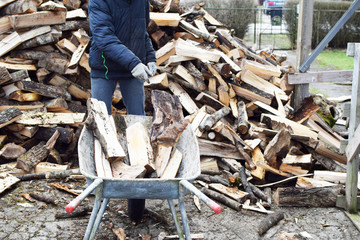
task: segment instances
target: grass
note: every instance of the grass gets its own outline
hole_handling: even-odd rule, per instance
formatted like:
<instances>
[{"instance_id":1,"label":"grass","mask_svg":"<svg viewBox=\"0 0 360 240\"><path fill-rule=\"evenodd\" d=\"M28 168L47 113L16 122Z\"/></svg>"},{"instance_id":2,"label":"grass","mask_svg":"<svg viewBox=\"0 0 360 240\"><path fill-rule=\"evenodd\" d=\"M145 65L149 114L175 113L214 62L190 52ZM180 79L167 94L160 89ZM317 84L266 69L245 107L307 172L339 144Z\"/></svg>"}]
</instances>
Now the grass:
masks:
<instances>
[{"instance_id":1,"label":"grass","mask_svg":"<svg viewBox=\"0 0 360 240\"><path fill-rule=\"evenodd\" d=\"M355 58L346 56L346 50L338 49L325 49L327 50L323 50L317 58L317 64L318 64L323 67L327 67L332 68L336 70L353 70L354 63L354 59Z\"/></svg>"},{"instance_id":2,"label":"grass","mask_svg":"<svg viewBox=\"0 0 360 240\"><path fill-rule=\"evenodd\" d=\"M309 87L309 92L315 95L318 94L320 94L326 98L328 98L328 95L325 93L316 88L312 87L311 88L311 84Z\"/></svg>"}]
</instances>

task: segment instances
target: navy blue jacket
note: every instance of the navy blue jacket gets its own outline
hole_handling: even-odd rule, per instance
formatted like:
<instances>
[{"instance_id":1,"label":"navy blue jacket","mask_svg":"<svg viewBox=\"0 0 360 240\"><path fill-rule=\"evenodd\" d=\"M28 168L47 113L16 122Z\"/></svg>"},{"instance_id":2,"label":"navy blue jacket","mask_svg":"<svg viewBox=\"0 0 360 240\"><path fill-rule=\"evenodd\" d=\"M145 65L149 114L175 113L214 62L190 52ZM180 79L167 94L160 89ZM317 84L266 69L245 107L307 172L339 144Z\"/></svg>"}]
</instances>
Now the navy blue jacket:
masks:
<instances>
[{"instance_id":1,"label":"navy blue jacket","mask_svg":"<svg viewBox=\"0 0 360 240\"><path fill-rule=\"evenodd\" d=\"M151 41L147 32L147 25L149 21L149 4L148 0L90 0L88 9L89 13L90 31L91 42L89 60L89 64L91 68L91 77L98 77L114 79L115 78L132 77L131 71L137 64L141 62L145 64L156 61L155 54Z\"/></svg>"}]
</instances>

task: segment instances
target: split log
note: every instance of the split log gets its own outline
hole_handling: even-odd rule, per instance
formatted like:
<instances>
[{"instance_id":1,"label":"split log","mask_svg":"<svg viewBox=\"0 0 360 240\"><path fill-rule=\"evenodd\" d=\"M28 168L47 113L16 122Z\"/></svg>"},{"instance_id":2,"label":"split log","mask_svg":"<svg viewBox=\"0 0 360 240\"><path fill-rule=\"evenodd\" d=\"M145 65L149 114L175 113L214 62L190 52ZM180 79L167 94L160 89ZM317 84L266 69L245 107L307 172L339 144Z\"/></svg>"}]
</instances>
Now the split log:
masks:
<instances>
[{"instance_id":1,"label":"split log","mask_svg":"<svg viewBox=\"0 0 360 240\"><path fill-rule=\"evenodd\" d=\"M61 24L66 22L66 12L62 11L58 12L48 11L40 11L42 12L29 13L31 14L13 15L9 16L9 20L11 25L13 29L26 28L26 27L41 26L46 25Z\"/></svg>"},{"instance_id":2,"label":"split log","mask_svg":"<svg viewBox=\"0 0 360 240\"><path fill-rule=\"evenodd\" d=\"M198 87L197 83L195 79L184 66L180 65L178 65L175 69L174 67L173 74L174 74L180 77L191 84L197 87L198 89Z\"/></svg>"},{"instance_id":3,"label":"split log","mask_svg":"<svg viewBox=\"0 0 360 240\"><path fill-rule=\"evenodd\" d=\"M202 31L184 20L180 20L179 25L180 27L193 34L196 36L200 37L209 42L212 42L214 40L215 36L210 34L207 32Z\"/></svg>"},{"instance_id":4,"label":"split log","mask_svg":"<svg viewBox=\"0 0 360 240\"><path fill-rule=\"evenodd\" d=\"M100 141L98 139L94 138L94 159L96 172L98 177L102 177L102 178L106 177L107 178L112 178L113 176L112 170L109 162L106 158L106 157L102 149Z\"/></svg>"},{"instance_id":5,"label":"split log","mask_svg":"<svg viewBox=\"0 0 360 240\"><path fill-rule=\"evenodd\" d=\"M218 80L219 84L225 88L225 91L228 91L229 89L228 85L225 81L217 71L213 65L209 64L205 64L210 73L213 74L216 79Z\"/></svg>"},{"instance_id":6,"label":"split log","mask_svg":"<svg viewBox=\"0 0 360 240\"><path fill-rule=\"evenodd\" d=\"M242 139L227 125L226 126L232 135L235 143L235 145L240 154L241 154L249 166L250 169L253 170L257 167L256 166L250 157L245 151L243 145L247 146L246 145Z\"/></svg>"},{"instance_id":7,"label":"split log","mask_svg":"<svg viewBox=\"0 0 360 240\"><path fill-rule=\"evenodd\" d=\"M199 109L197 106L186 91L177 83L170 81L169 84L169 88L173 94L177 96L179 99L182 105L189 114L191 114L195 113Z\"/></svg>"},{"instance_id":8,"label":"split log","mask_svg":"<svg viewBox=\"0 0 360 240\"><path fill-rule=\"evenodd\" d=\"M196 82L198 88L202 91L206 89L206 86L204 82L204 78L199 70L189 61L185 62L184 65L185 67L193 77Z\"/></svg>"},{"instance_id":9,"label":"split log","mask_svg":"<svg viewBox=\"0 0 360 240\"><path fill-rule=\"evenodd\" d=\"M220 194L212 190L210 190L206 188L202 188L201 190L204 194L213 199L220 202L229 207L237 211L240 211L241 209L241 204L238 202L227 197L226 197L222 194Z\"/></svg>"},{"instance_id":10,"label":"split log","mask_svg":"<svg viewBox=\"0 0 360 240\"><path fill-rule=\"evenodd\" d=\"M112 174L112 177L117 178L127 179L142 178L144 177L147 171L145 167L143 166L130 166L126 164L121 160L117 160L111 163Z\"/></svg>"},{"instance_id":11,"label":"split log","mask_svg":"<svg viewBox=\"0 0 360 240\"><path fill-rule=\"evenodd\" d=\"M46 33L29 40L22 43L16 48L19 49L24 49L37 47L56 42L59 39L53 35L55 34L50 33Z\"/></svg>"},{"instance_id":12,"label":"split log","mask_svg":"<svg viewBox=\"0 0 360 240\"><path fill-rule=\"evenodd\" d=\"M305 207L336 207L336 199L340 192L340 187L328 187L307 189L291 187L285 188L278 188L275 192L273 196L275 204L279 206Z\"/></svg>"},{"instance_id":13,"label":"split log","mask_svg":"<svg viewBox=\"0 0 360 240\"><path fill-rule=\"evenodd\" d=\"M342 164L347 164L347 158L345 154L340 154L337 149L324 143L325 142L320 142L316 147L315 152L316 152L326 157L338 162Z\"/></svg>"},{"instance_id":14,"label":"split log","mask_svg":"<svg viewBox=\"0 0 360 240\"><path fill-rule=\"evenodd\" d=\"M1 128L14 122L15 121L16 121L22 116L22 112L16 107L11 107L7 109L0 112L0 128Z\"/></svg>"},{"instance_id":15,"label":"split log","mask_svg":"<svg viewBox=\"0 0 360 240\"><path fill-rule=\"evenodd\" d=\"M85 115L84 113L61 113L41 112L24 112L24 114L15 122L20 123L27 125L41 125L60 124L69 124L82 123L84 119Z\"/></svg>"},{"instance_id":16,"label":"split log","mask_svg":"<svg viewBox=\"0 0 360 240\"><path fill-rule=\"evenodd\" d=\"M264 180L265 178L265 169L260 166L265 164L265 159L261 150L259 147L255 147L252 153L252 159L255 165L256 165L256 169L252 170L251 172L252 176L253 176L260 180Z\"/></svg>"},{"instance_id":17,"label":"split log","mask_svg":"<svg viewBox=\"0 0 360 240\"><path fill-rule=\"evenodd\" d=\"M44 104L47 110L52 112L63 111L67 109L68 109L68 105L65 99L61 98L55 98L50 100L44 101Z\"/></svg>"},{"instance_id":18,"label":"split log","mask_svg":"<svg viewBox=\"0 0 360 240\"><path fill-rule=\"evenodd\" d=\"M279 77L281 76L281 72L279 68L274 66L261 64L255 61L245 60L243 60L242 63L242 68L245 69L252 71L252 72L258 76L263 78L267 80L270 80L271 77Z\"/></svg>"},{"instance_id":19,"label":"split log","mask_svg":"<svg viewBox=\"0 0 360 240\"><path fill-rule=\"evenodd\" d=\"M239 85L231 84L237 96L246 99L250 101L260 101L266 104L270 105L274 96L273 94L270 94L254 87L250 85L243 82Z\"/></svg>"},{"instance_id":20,"label":"split log","mask_svg":"<svg viewBox=\"0 0 360 240\"><path fill-rule=\"evenodd\" d=\"M139 122L138 122L126 128L126 136L129 156L130 166L147 166L153 163L153 152L150 140L147 129Z\"/></svg>"},{"instance_id":21,"label":"split log","mask_svg":"<svg viewBox=\"0 0 360 240\"><path fill-rule=\"evenodd\" d=\"M33 147L28 151L22 155L17 158L17 162L16 167L24 170L28 172L33 172L36 165L48 157L50 151L54 146L58 137L59 137L60 134L57 130L53 135L47 142L48 143L41 142L37 145Z\"/></svg>"},{"instance_id":22,"label":"split log","mask_svg":"<svg viewBox=\"0 0 360 240\"><path fill-rule=\"evenodd\" d=\"M6 173L0 173L0 194L4 192L7 189L11 187L16 184L16 183L20 181L18 178L10 174Z\"/></svg>"},{"instance_id":23,"label":"split log","mask_svg":"<svg viewBox=\"0 0 360 240\"><path fill-rule=\"evenodd\" d=\"M161 177L170 159L172 151L172 146L168 146L164 144L158 143L156 147L157 147L156 153L155 156L155 169L158 177Z\"/></svg>"},{"instance_id":24,"label":"split log","mask_svg":"<svg viewBox=\"0 0 360 240\"><path fill-rule=\"evenodd\" d=\"M176 177L178 170L182 161L183 156L181 152L177 149L175 147L175 149L164 171L161 177L161 178L166 179L171 179Z\"/></svg>"},{"instance_id":25,"label":"split log","mask_svg":"<svg viewBox=\"0 0 360 240\"><path fill-rule=\"evenodd\" d=\"M11 79L12 81L12 78L10 74L6 68L4 67L0 67L0 85L2 85L2 84L10 81Z\"/></svg>"},{"instance_id":26,"label":"split log","mask_svg":"<svg viewBox=\"0 0 360 240\"><path fill-rule=\"evenodd\" d=\"M30 93L24 92L20 90L19 90L12 92L8 97L8 99L15 100L19 102L30 102L37 101L41 99L41 95L40 95L36 93Z\"/></svg>"},{"instance_id":27,"label":"split log","mask_svg":"<svg viewBox=\"0 0 360 240\"><path fill-rule=\"evenodd\" d=\"M221 55L219 52L206 50L199 47L193 45L179 38L180 39L176 40L175 47L176 54L182 56L191 57L199 59L203 61L208 61L219 62Z\"/></svg>"},{"instance_id":28,"label":"split log","mask_svg":"<svg viewBox=\"0 0 360 240\"><path fill-rule=\"evenodd\" d=\"M281 100L286 101L289 99L285 92L279 88L267 81L259 77L249 70L243 70L241 73L241 80L248 84L269 94L274 94L274 92L277 92L278 93Z\"/></svg>"},{"instance_id":29,"label":"split log","mask_svg":"<svg viewBox=\"0 0 360 240\"><path fill-rule=\"evenodd\" d=\"M235 125L240 134L246 134L248 131L249 125L248 121L248 117L245 104L242 100L237 103L237 107L238 115L235 121Z\"/></svg>"},{"instance_id":30,"label":"split log","mask_svg":"<svg viewBox=\"0 0 360 240\"><path fill-rule=\"evenodd\" d=\"M52 197L45 195L42 194L37 192L33 192L28 194L30 195L30 196L35 199L46 203L56 205L58 204L58 200L56 200Z\"/></svg>"},{"instance_id":31,"label":"split log","mask_svg":"<svg viewBox=\"0 0 360 240\"><path fill-rule=\"evenodd\" d=\"M173 41L169 42L158 50L156 52L156 60L157 58L156 65L160 65L169 59L171 55L172 56L175 55L175 45Z\"/></svg>"},{"instance_id":32,"label":"split log","mask_svg":"<svg viewBox=\"0 0 360 240\"><path fill-rule=\"evenodd\" d=\"M289 150L291 137L289 131L286 129L282 129L269 143L266 148L264 152L264 157L265 159L272 167L277 168L280 166L282 158L284 158L287 154Z\"/></svg>"},{"instance_id":33,"label":"split log","mask_svg":"<svg viewBox=\"0 0 360 240\"><path fill-rule=\"evenodd\" d=\"M158 26L166 26L177 27L179 24L181 20L180 15L177 13L160 13L150 12L150 19L154 21L155 21Z\"/></svg>"},{"instance_id":34,"label":"split log","mask_svg":"<svg viewBox=\"0 0 360 240\"><path fill-rule=\"evenodd\" d=\"M146 87L149 87L153 89L167 89L168 87L168 78L167 73L161 73L163 74L156 75L152 77L149 78L150 83L144 83L145 88Z\"/></svg>"},{"instance_id":35,"label":"split log","mask_svg":"<svg viewBox=\"0 0 360 240\"><path fill-rule=\"evenodd\" d=\"M216 190L217 191L239 202L245 202L246 198L247 200L248 193L246 192L244 192L236 188L230 188L218 183L212 183L210 184L209 185L210 189Z\"/></svg>"},{"instance_id":36,"label":"split log","mask_svg":"<svg viewBox=\"0 0 360 240\"><path fill-rule=\"evenodd\" d=\"M210 106L215 109L218 110L224 107L225 105L213 97L203 92L197 96L195 100L203 104Z\"/></svg>"},{"instance_id":37,"label":"split log","mask_svg":"<svg viewBox=\"0 0 360 240\"><path fill-rule=\"evenodd\" d=\"M310 171L304 169L300 166L294 166L283 163L282 163L279 168L280 171L292 174L293 175L301 175L306 174Z\"/></svg>"},{"instance_id":38,"label":"split log","mask_svg":"<svg viewBox=\"0 0 360 240\"><path fill-rule=\"evenodd\" d=\"M87 127L93 131L95 137L99 139L100 142L106 157L110 162L117 159L121 159L125 157L125 153L118 140L117 135L114 128L112 127L105 103L97 100L93 98L90 98L87 103L89 115L85 123L86 123Z\"/></svg>"},{"instance_id":39,"label":"split log","mask_svg":"<svg viewBox=\"0 0 360 240\"><path fill-rule=\"evenodd\" d=\"M226 107L224 107L217 111L213 114L209 115L199 126L200 130L204 131L205 130L209 131L220 119L226 116L230 113L230 108L225 106Z\"/></svg>"},{"instance_id":40,"label":"split log","mask_svg":"<svg viewBox=\"0 0 360 240\"><path fill-rule=\"evenodd\" d=\"M304 135L314 139L317 139L318 134L307 127L285 118L280 117L268 114L262 114L261 117L261 122L264 123L270 128L274 130L281 130L284 126L288 127L292 127L291 128L294 134L300 135Z\"/></svg>"},{"instance_id":41,"label":"split log","mask_svg":"<svg viewBox=\"0 0 360 240\"><path fill-rule=\"evenodd\" d=\"M217 90L219 99L219 101L225 105L225 106L229 107L230 103L230 97L229 93L225 88L225 87L221 85L222 86L219 86Z\"/></svg>"},{"instance_id":42,"label":"split log","mask_svg":"<svg viewBox=\"0 0 360 240\"><path fill-rule=\"evenodd\" d=\"M44 84L31 81L20 81L16 83L16 85L19 89L28 91L33 92L46 97L53 98L63 98L67 100L70 100L71 98L69 94L64 88L60 87L46 85Z\"/></svg>"},{"instance_id":43,"label":"split log","mask_svg":"<svg viewBox=\"0 0 360 240\"><path fill-rule=\"evenodd\" d=\"M293 116L292 120L299 123L303 123L304 122L308 119L321 108L320 106L314 103L313 97L308 97L303 100L303 101L300 108L294 113L294 118Z\"/></svg>"},{"instance_id":44,"label":"split log","mask_svg":"<svg viewBox=\"0 0 360 240\"><path fill-rule=\"evenodd\" d=\"M267 231L272 227L274 226L285 217L284 214L284 212L280 211L276 211L276 212L272 214L261 220L261 221L259 224L258 231L259 235L261 235L265 233Z\"/></svg>"},{"instance_id":45,"label":"split log","mask_svg":"<svg viewBox=\"0 0 360 240\"><path fill-rule=\"evenodd\" d=\"M166 144L164 145L174 146L181 134L187 126L187 122L185 121L183 116L182 109L179 98L175 96L173 96L166 92L157 90L153 90L151 97L154 109L154 117L152 126L151 131L151 142L156 142L160 144Z\"/></svg>"},{"instance_id":46,"label":"split log","mask_svg":"<svg viewBox=\"0 0 360 240\"><path fill-rule=\"evenodd\" d=\"M301 188L308 188L306 189L313 188L317 188L326 187L337 186L337 184L336 183L332 183L327 181L317 179L305 177L300 177L297 179L296 186L296 187Z\"/></svg>"},{"instance_id":47,"label":"split log","mask_svg":"<svg viewBox=\"0 0 360 240\"><path fill-rule=\"evenodd\" d=\"M215 142L203 139L198 139L200 154L202 156L210 156L228 158L239 159L243 159L243 157L242 156L234 145L220 142Z\"/></svg>"},{"instance_id":48,"label":"split log","mask_svg":"<svg viewBox=\"0 0 360 240\"><path fill-rule=\"evenodd\" d=\"M14 160L18 158L20 156L26 152L26 149L21 146L18 145L14 143L8 143L3 146L2 147L0 151L0 158L2 158L8 160Z\"/></svg>"}]
</instances>

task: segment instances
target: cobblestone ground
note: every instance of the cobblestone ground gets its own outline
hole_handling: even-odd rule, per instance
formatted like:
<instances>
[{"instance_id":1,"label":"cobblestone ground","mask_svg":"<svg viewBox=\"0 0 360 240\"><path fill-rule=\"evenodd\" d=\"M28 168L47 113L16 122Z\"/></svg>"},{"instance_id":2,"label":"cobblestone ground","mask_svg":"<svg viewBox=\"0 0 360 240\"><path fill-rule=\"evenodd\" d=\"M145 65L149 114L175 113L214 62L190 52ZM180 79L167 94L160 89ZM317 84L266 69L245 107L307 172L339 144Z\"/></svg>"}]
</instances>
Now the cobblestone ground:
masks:
<instances>
[{"instance_id":1,"label":"cobblestone ground","mask_svg":"<svg viewBox=\"0 0 360 240\"><path fill-rule=\"evenodd\" d=\"M259 222L266 216L262 214L244 210L237 212L226 207L221 214L215 214L203 204L201 212L194 206L192 195L187 195L186 200L187 211L191 233L203 233L206 239L222 240L233 239L242 239L246 240L257 239L277 239L277 234L281 231L298 233L304 231L308 232L316 239L343 239L347 240L360 239L360 234L341 209L333 208L283 208L286 218L261 237L256 233ZM30 182L21 182L12 189L0 195L0 204L2 211L0 211L0 239L12 239L16 240L29 239L37 240L76 239L81 239L84 235L90 215L82 217L67 219L55 219L56 212L65 212L64 208L68 201L73 199L72 195L60 191L49 186L50 181L37 180ZM169 226L157 221L149 216L145 216L144 221L134 227L126 215L126 201L118 199L111 200L100 225L96 239L117 239L111 228L124 228L128 239L142 239L143 234L151 234L153 240L157 239L158 235L162 232L176 235L176 231L167 202L162 200L147 200L147 207L165 217L170 222ZM38 201L31 203L24 199L21 194L37 191L52 196L59 201L58 205L47 205ZM69 187L75 189L84 189L84 183L76 182L66 182ZM82 203L80 207L91 207L95 197L90 196L88 200Z\"/></svg>"}]
</instances>

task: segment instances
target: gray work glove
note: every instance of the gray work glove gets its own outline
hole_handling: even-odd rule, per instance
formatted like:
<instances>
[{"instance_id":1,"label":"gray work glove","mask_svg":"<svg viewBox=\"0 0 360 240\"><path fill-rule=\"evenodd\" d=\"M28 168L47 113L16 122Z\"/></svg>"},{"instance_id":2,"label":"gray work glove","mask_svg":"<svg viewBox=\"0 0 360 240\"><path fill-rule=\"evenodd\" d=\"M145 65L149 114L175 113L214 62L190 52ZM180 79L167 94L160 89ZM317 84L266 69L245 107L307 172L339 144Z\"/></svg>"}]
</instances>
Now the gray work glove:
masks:
<instances>
[{"instance_id":1,"label":"gray work glove","mask_svg":"<svg viewBox=\"0 0 360 240\"><path fill-rule=\"evenodd\" d=\"M149 75L151 75L151 71L147 68L147 66L142 63L138 63L131 71L131 73L134 77L144 81L145 82L149 83Z\"/></svg>"},{"instance_id":2,"label":"gray work glove","mask_svg":"<svg viewBox=\"0 0 360 240\"><path fill-rule=\"evenodd\" d=\"M149 62L147 65L151 73L152 73L151 76L154 76L156 72L157 68L157 67L155 62Z\"/></svg>"}]
</instances>

